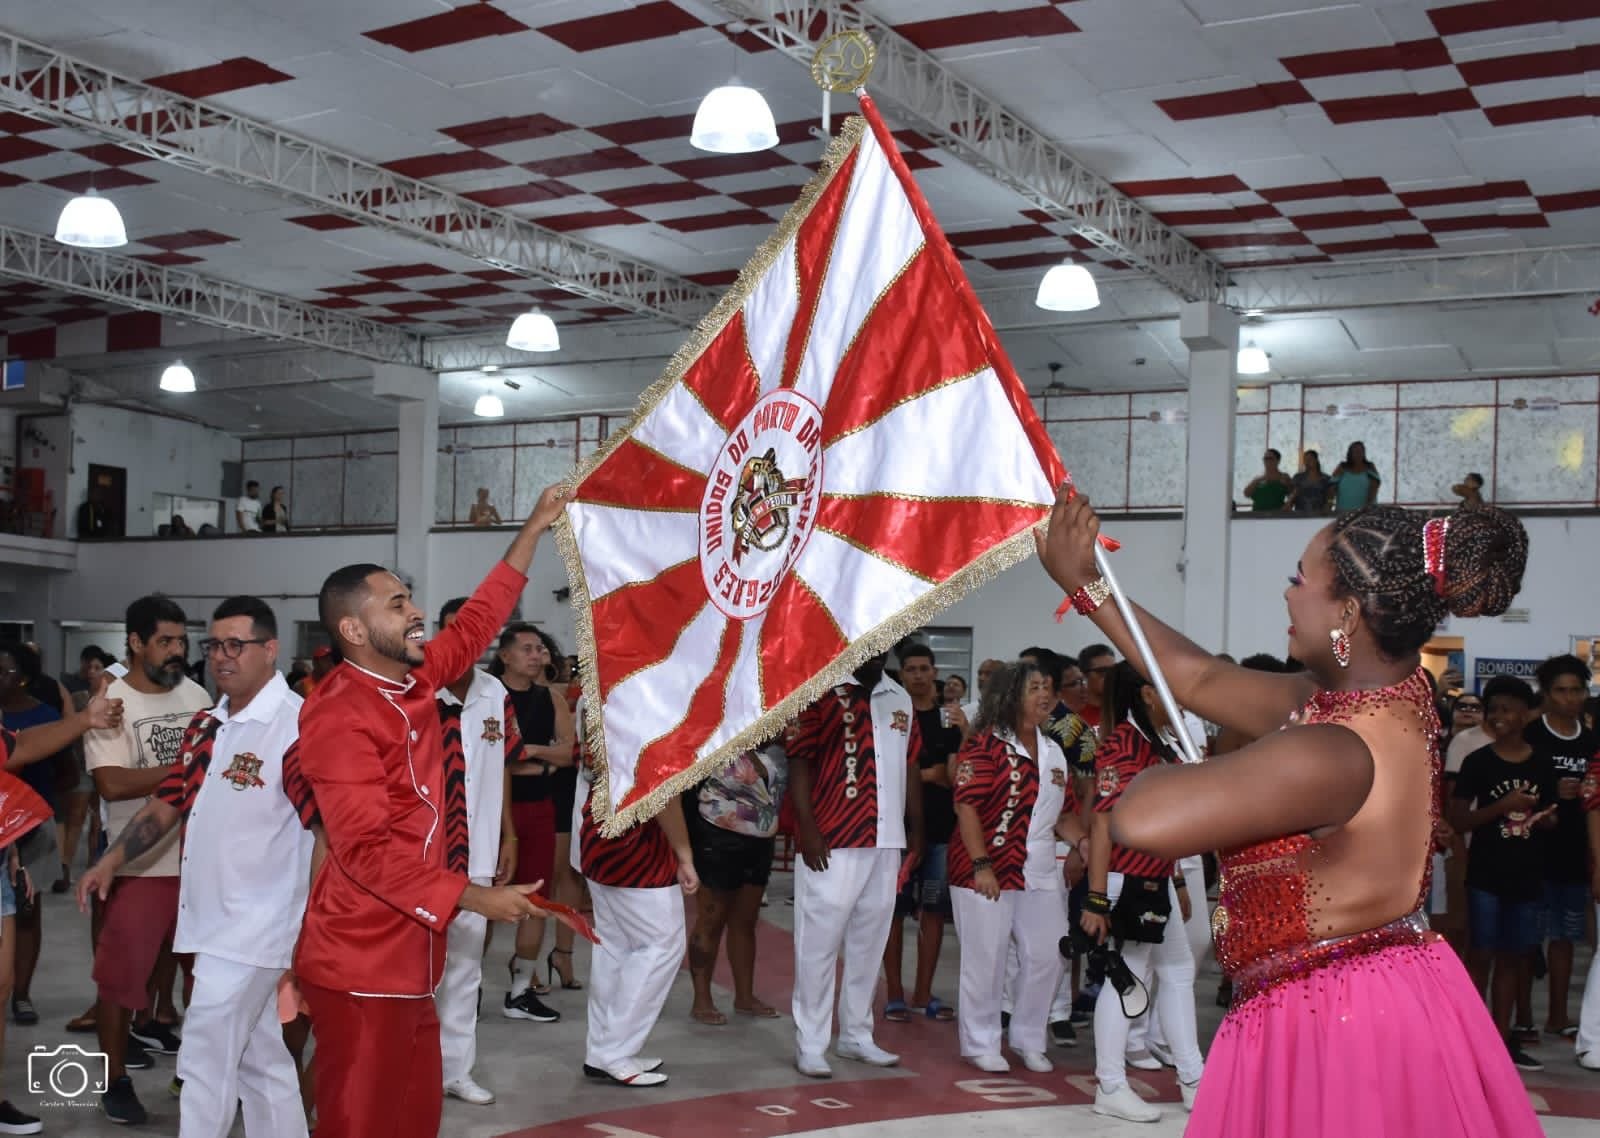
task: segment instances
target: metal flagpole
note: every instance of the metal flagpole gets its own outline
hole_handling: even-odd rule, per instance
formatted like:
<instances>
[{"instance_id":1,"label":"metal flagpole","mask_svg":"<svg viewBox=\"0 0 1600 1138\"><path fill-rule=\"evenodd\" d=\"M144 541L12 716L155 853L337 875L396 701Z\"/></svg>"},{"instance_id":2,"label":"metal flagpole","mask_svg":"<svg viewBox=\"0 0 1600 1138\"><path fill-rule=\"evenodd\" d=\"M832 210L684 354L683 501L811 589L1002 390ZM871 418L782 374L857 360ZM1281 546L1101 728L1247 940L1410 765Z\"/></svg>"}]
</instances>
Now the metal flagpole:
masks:
<instances>
[{"instance_id":1,"label":"metal flagpole","mask_svg":"<svg viewBox=\"0 0 1600 1138\"><path fill-rule=\"evenodd\" d=\"M1133 606L1117 580L1105 548L1098 541L1095 546L1096 565L1109 587L1137 648L1146 664L1149 678L1156 689L1186 762L1198 762L1202 759L1189 732L1185 727L1179 706L1174 697L1159 663L1149 644Z\"/></svg>"}]
</instances>

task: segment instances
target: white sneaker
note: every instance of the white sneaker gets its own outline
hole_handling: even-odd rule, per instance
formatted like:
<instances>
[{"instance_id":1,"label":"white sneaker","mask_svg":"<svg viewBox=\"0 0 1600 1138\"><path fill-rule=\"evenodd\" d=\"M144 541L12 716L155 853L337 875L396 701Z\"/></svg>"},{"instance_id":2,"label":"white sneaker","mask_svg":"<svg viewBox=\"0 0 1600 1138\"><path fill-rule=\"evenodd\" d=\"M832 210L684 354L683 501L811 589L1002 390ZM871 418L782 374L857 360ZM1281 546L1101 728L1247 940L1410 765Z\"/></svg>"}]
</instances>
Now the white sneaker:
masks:
<instances>
[{"instance_id":1,"label":"white sneaker","mask_svg":"<svg viewBox=\"0 0 1600 1138\"><path fill-rule=\"evenodd\" d=\"M797 1070L805 1076L816 1079L830 1079L833 1075L832 1069L822 1056L797 1053L795 1063Z\"/></svg>"},{"instance_id":2,"label":"white sneaker","mask_svg":"<svg viewBox=\"0 0 1600 1138\"><path fill-rule=\"evenodd\" d=\"M1031 1072L1038 1073L1051 1073L1054 1069L1054 1064L1045 1053L1032 1051L1019 1051L1017 1053L1025 1068Z\"/></svg>"},{"instance_id":3,"label":"white sneaker","mask_svg":"<svg viewBox=\"0 0 1600 1138\"><path fill-rule=\"evenodd\" d=\"M444 1092L448 1095L474 1105L489 1105L496 1101L496 1094L479 1084L469 1075L449 1082L444 1085Z\"/></svg>"},{"instance_id":4,"label":"white sneaker","mask_svg":"<svg viewBox=\"0 0 1600 1138\"><path fill-rule=\"evenodd\" d=\"M849 1044L841 1040L835 1047L835 1053L838 1057L880 1067L892 1067L899 1064L900 1057L879 1047L871 1040L857 1044Z\"/></svg>"},{"instance_id":5,"label":"white sneaker","mask_svg":"<svg viewBox=\"0 0 1600 1138\"><path fill-rule=\"evenodd\" d=\"M1125 1056L1127 1066L1146 1071L1160 1071L1163 1067L1163 1063L1148 1050L1130 1052Z\"/></svg>"},{"instance_id":6,"label":"white sneaker","mask_svg":"<svg viewBox=\"0 0 1600 1138\"><path fill-rule=\"evenodd\" d=\"M1143 1100L1126 1084L1111 1092L1097 1088L1093 1113L1138 1123L1153 1123L1160 1120L1162 1113L1159 1109Z\"/></svg>"},{"instance_id":7,"label":"white sneaker","mask_svg":"<svg viewBox=\"0 0 1600 1138\"><path fill-rule=\"evenodd\" d=\"M668 1082L668 1076L654 1071L647 1071L635 1060L626 1060L609 1067L597 1067L586 1063L582 1069L587 1077L608 1079L614 1083L632 1088L645 1088L659 1086Z\"/></svg>"},{"instance_id":8,"label":"white sneaker","mask_svg":"<svg viewBox=\"0 0 1600 1138\"><path fill-rule=\"evenodd\" d=\"M1010 1064L1001 1056L997 1054L966 1057L966 1061L981 1071L994 1074L1000 1074L1009 1073L1011 1069Z\"/></svg>"},{"instance_id":9,"label":"white sneaker","mask_svg":"<svg viewBox=\"0 0 1600 1138\"><path fill-rule=\"evenodd\" d=\"M659 1070L665 1062L659 1058L636 1056L630 1061L634 1064L638 1066L646 1073L653 1073Z\"/></svg>"},{"instance_id":10,"label":"white sneaker","mask_svg":"<svg viewBox=\"0 0 1600 1138\"><path fill-rule=\"evenodd\" d=\"M1593 1071L1600 1071L1600 1048L1579 1054L1576 1058L1578 1065L1585 1069Z\"/></svg>"},{"instance_id":11,"label":"white sneaker","mask_svg":"<svg viewBox=\"0 0 1600 1138\"><path fill-rule=\"evenodd\" d=\"M1183 1107L1186 1112L1192 1112L1193 1107L1199 1084L1198 1079L1194 1084L1185 1083L1180 1080L1179 1085L1182 1096Z\"/></svg>"},{"instance_id":12,"label":"white sneaker","mask_svg":"<svg viewBox=\"0 0 1600 1138\"><path fill-rule=\"evenodd\" d=\"M1170 1047L1166 1044L1151 1040L1147 1044L1148 1053L1161 1064L1166 1067L1176 1067Z\"/></svg>"}]
</instances>

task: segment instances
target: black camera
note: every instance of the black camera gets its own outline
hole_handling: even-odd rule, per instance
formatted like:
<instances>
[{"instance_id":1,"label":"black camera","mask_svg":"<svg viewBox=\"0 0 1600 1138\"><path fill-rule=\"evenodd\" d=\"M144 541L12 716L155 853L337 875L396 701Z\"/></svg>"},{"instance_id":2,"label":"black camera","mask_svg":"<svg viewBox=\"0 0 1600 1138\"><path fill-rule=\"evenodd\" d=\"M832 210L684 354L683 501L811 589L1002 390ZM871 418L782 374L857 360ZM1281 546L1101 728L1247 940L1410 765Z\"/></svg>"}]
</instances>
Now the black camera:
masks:
<instances>
[{"instance_id":1,"label":"black camera","mask_svg":"<svg viewBox=\"0 0 1600 1138\"><path fill-rule=\"evenodd\" d=\"M1128 966L1121 952L1111 944L1098 942L1079 926L1073 928L1069 936L1061 938L1058 944L1058 952L1067 960L1082 958L1086 963L1086 983L1091 984L1109 982L1117 993L1125 1016L1130 1019L1136 1019L1148 1010L1150 1000L1147 988Z\"/></svg>"}]
</instances>

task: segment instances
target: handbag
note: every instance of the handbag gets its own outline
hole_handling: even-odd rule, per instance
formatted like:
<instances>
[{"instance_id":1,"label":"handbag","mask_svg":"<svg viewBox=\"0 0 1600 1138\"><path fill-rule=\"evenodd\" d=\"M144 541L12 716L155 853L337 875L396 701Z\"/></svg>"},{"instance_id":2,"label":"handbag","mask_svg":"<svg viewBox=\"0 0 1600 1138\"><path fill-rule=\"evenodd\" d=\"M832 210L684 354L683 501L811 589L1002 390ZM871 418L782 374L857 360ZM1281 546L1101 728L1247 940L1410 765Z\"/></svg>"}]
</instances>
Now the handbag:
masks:
<instances>
[{"instance_id":1,"label":"handbag","mask_svg":"<svg viewBox=\"0 0 1600 1138\"><path fill-rule=\"evenodd\" d=\"M1111 914L1111 933L1120 941L1151 944L1161 943L1172 911L1171 878L1167 875L1151 877L1125 875L1121 892Z\"/></svg>"}]
</instances>

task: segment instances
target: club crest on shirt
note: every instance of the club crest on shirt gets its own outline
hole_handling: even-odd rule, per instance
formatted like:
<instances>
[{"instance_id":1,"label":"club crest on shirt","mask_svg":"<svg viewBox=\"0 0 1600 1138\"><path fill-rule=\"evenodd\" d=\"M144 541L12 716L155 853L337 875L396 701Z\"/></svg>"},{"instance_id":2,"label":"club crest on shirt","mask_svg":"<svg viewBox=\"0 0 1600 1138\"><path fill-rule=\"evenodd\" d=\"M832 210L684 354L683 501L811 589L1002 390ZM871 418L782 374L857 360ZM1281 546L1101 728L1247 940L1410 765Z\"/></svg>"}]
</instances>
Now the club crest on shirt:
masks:
<instances>
[{"instance_id":1,"label":"club crest on shirt","mask_svg":"<svg viewBox=\"0 0 1600 1138\"><path fill-rule=\"evenodd\" d=\"M906 735L909 731L909 714L902 710L895 710L893 713L891 728Z\"/></svg>"},{"instance_id":2,"label":"club crest on shirt","mask_svg":"<svg viewBox=\"0 0 1600 1138\"><path fill-rule=\"evenodd\" d=\"M220 776L232 785L235 790L264 787L266 783L258 776L263 761L251 753L240 753L235 755L229 767Z\"/></svg>"},{"instance_id":3,"label":"club crest on shirt","mask_svg":"<svg viewBox=\"0 0 1600 1138\"><path fill-rule=\"evenodd\" d=\"M1065 771L1060 768L1052 768L1051 773L1052 783L1056 788L1066 789L1066 784Z\"/></svg>"},{"instance_id":4,"label":"club crest on shirt","mask_svg":"<svg viewBox=\"0 0 1600 1138\"><path fill-rule=\"evenodd\" d=\"M964 787L974 779L974 768L970 760L963 760L958 764L955 779L956 785Z\"/></svg>"},{"instance_id":5,"label":"club crest on shirt","mask_svg":"<svg viewBox=\"0 0 1600 1138\"><path fill-rule=\"evenodd\" d=\"M1120 786L1120 774L1116 767L1108 766L1099 771L1097 778L1097 794L1102 797L1108 797L1116 793Z\"/></svg>"},{"instance_id":6,"label":"club crest on shirt","mask_svg":"<svg viewBox=\"0 0 1600 1138\"><path fill-rule=\"evenodd\" d=\"M491 743L496 743L503 740L504 736L500 728L500 724L497 718L490 716L484 718L482 725L482 740Z\"/></svg>"}]
</instances>

